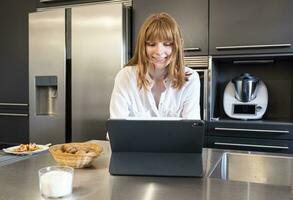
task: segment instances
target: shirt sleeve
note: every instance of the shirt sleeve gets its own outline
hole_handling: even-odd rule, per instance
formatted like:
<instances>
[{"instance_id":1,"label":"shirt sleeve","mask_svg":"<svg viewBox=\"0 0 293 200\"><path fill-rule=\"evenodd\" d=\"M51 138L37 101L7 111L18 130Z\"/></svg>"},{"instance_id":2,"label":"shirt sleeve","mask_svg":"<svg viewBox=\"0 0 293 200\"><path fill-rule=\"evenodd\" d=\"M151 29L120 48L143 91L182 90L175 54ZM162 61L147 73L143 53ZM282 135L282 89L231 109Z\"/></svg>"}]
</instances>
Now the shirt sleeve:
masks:
<instances>
[{"instance_id":1,"label":"shirt sleeve","mask_svg":"<svg viewBox=\"0 0 293 200\"><path fill-rule=\"evenodd\" d=\"M127 89L129 85L129 82L128 77L126 72L123 69L116 75L114 85L110 102L110 118L124 118L128 117L130 113L128 108L129 106L129 98L127 94Z\"/></svg>"},{"instance_id":2,"label":"shirt sleeve","mask_svg":"<svg viewBox=\"0 0 293 200\"><path fill-rule=\"evenodd\" d=\"M193 71L193 72L187 83L188 84L186 88L186 97L183 104L182 118L193 119L199 120L201 119L200 112L200 79L198 73L195 71Z\"/></svg>"}]
</instances>

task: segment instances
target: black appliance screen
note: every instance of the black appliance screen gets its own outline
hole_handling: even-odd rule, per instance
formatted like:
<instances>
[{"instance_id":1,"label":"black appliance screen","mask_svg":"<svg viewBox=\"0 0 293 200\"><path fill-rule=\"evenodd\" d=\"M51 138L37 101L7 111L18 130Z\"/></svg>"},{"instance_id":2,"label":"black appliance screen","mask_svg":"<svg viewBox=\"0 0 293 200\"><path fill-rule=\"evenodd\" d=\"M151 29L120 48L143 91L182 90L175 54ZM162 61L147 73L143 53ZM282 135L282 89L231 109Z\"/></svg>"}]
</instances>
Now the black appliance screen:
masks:
<instances>
[{"instance_id":1,"label":"black appliance screen","mask_svg":"<svg viewBox=\"0 0 293 200\"><path fill-rule=\"evenodd\" d=\"M234 104L234 114L256 114L256 108L255 110L256 105L248 105L238 104Z\"/></svg>"}]
</instances>

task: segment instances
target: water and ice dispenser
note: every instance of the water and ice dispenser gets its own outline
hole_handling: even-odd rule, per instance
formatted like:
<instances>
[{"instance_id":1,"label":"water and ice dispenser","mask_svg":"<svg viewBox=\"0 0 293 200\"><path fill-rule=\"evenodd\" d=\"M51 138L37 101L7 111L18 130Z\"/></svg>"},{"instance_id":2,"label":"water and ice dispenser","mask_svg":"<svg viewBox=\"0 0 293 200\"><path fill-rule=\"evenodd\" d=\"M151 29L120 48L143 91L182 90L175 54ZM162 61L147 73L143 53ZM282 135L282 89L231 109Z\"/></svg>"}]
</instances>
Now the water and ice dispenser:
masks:
<instances>
[{"instance_id":1,"label":"water and ice dispenser","mask_svg":"<svg viewBox=\"0 0 293 200\"><path fill-rule=\"evenodd\" d=\"M56 113L56 103L58 95L57 78L57 76L36 76L35 79L36 99L36 115L55 115Z\"/></svg>"}]
</instances>

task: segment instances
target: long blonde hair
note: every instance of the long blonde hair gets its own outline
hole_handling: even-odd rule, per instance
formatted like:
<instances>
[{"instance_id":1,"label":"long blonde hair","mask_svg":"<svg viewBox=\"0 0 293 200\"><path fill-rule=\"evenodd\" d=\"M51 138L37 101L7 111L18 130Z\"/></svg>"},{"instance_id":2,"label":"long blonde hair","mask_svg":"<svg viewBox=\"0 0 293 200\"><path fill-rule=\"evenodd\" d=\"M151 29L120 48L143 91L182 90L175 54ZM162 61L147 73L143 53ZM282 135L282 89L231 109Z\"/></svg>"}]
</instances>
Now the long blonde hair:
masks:
<instances>
[{"instance_id":1,"label":"long blonde hair","mask_svg":"<svg viewBox=\"0 0 293 200\"><path fill-rule=\"evenodd\" d=\"M137 38L135 50L133 57L131 58L126 66L136 66L137 72L137 82L139 89L147 89L149 83L146 77L146 75L148 72L149 61L146 52L146 41L155 41L156 39L160 41L167 41L172 43L172 52L170 58L170 62L167 68L167 77L172 83L172 87L176 89L180 89L186 81L184 70L184 59L182 43L183 43L180 30L174 18L166 13L157 13L148 17L145 21L141 27Z\"/></svg>"}]
</instances>

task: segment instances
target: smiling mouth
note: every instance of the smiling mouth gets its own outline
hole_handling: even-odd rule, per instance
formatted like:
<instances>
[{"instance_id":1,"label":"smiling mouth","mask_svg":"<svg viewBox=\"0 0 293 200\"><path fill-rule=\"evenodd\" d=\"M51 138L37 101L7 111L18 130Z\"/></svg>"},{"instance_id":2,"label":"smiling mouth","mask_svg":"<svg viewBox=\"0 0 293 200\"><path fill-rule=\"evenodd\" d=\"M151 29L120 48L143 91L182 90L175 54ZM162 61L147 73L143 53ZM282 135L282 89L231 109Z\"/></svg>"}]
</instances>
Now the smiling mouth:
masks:
<instances>
[{"instance_id":1,"label":"smiling mouth","mask_svg":"<svg viewBox=\"0 0 293 200\"><path fill-rule=\"evenodd\" d=\"M164 62L168 59L166 58L154 58L152 59L156 62Z\"/></svg>"}]
</instances>

